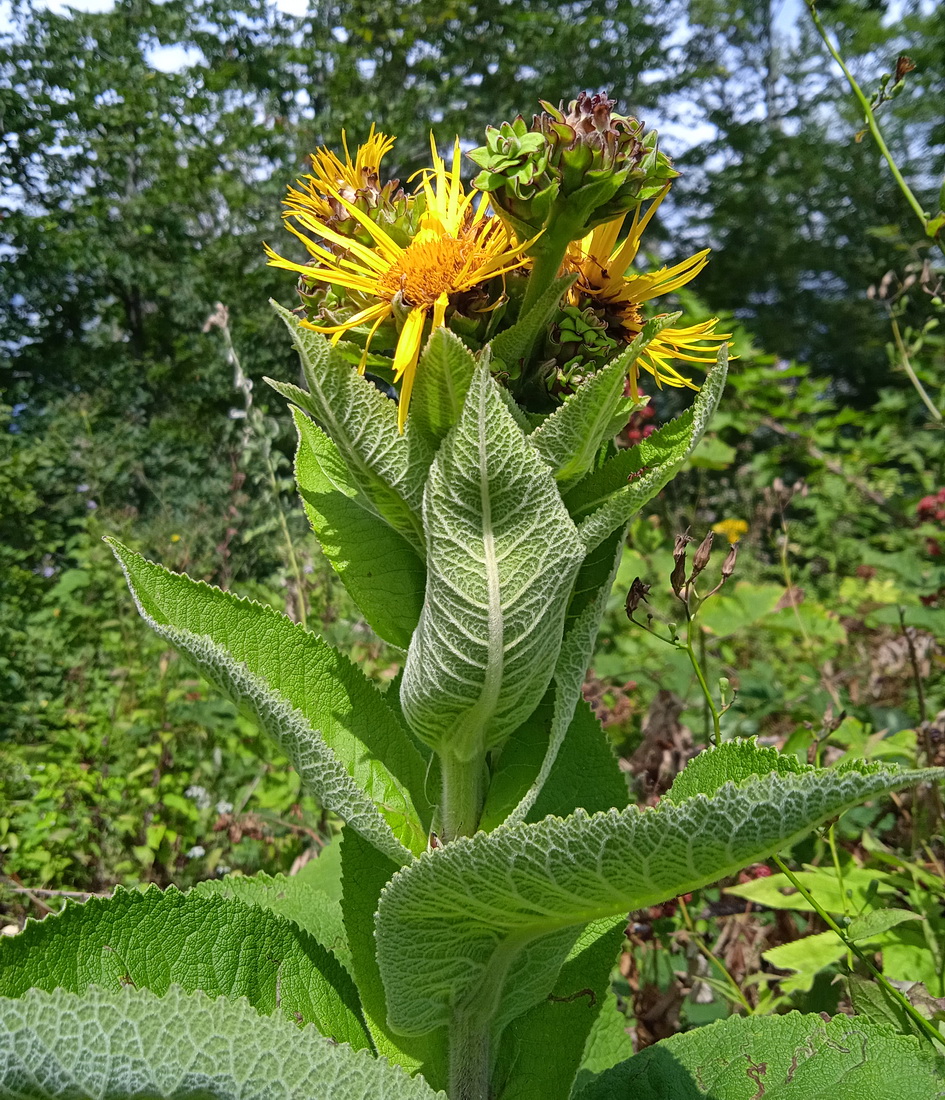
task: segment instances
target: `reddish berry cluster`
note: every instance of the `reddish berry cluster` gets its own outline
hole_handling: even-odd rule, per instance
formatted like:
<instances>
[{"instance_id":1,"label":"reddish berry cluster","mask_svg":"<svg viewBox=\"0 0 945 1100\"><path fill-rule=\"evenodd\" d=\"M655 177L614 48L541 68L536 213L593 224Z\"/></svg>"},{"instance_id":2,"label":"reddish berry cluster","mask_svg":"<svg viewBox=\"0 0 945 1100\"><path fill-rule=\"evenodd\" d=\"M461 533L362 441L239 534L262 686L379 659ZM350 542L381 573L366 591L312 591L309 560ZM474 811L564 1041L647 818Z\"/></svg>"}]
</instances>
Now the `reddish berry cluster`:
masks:
<instances>
[{"instance_id":1,"label":"reddish berry cluster","mask_svg":"<svg viewBox=\"0 0 945 1100\"><path fill-rule=\"evenodd\" d=\"M656 415L655 407L650 403L634 412L631 417L625 430L625 437L631 446L650 436L656 429L656 425L651 422Z\"/></svg>"},{"instance_id":2,"label":"reddish berry cluster","mask_svg":"<svg viewBox=\"0 0 945 1100\"><path fill-rule=\"evenodd\" d=\"M939 489L937 493L928 495L920 500L916 508L918 519L922 522L937 523L945 526L945 487ZM927 552L932 556L939 556L942 552L942 545L938 538L927 538L926 542Z\"/></svg>"}]
</instances>

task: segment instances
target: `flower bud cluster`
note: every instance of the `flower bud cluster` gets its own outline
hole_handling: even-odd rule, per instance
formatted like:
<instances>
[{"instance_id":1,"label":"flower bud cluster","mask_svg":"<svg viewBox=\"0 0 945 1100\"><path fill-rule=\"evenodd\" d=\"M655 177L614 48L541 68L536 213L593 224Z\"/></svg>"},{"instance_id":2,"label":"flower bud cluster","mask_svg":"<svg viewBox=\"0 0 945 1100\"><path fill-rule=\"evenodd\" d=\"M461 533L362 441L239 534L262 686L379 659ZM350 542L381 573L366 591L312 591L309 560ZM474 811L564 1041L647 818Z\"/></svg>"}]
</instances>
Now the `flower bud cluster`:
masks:
<instances>
[{"instance_id":1,"label":"flower bud cluster","mask_svg":"<svg viewBox=\"0 0 945 1100\"><path fill-rule=\"evenodd\" d=\"M544 112L534 117L530 128L520 115L513 122L486 129L486 144L468 155L482 170L473 183L479 190L489 193L493 204L520 235L533 236L547 226L553 214L568 213L572 240L584 236L598 225L615 218L659 193L668 181L677 175L667 157L658 150L656 131L646 131L640 120L613 112L614 102L604 95L581 93L578 98L557 108L543 101Z\"/></svg>"}]
</instances>

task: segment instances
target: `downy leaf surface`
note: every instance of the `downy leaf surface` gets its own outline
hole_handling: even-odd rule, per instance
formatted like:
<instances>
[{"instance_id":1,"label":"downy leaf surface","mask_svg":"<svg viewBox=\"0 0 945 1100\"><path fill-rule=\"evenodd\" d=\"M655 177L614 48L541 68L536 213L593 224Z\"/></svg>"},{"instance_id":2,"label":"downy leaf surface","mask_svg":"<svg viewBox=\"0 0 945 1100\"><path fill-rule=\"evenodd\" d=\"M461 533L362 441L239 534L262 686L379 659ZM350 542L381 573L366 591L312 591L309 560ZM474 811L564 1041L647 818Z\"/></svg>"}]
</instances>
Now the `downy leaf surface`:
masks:
<instances>
[{"instance_id":1,"label":"downy leaf surface","mask_svg":"<svg viewBox=\"0 0 945 1100\"><path fill-rule=\"evenodd\" d=\"M431 455L423 439L409 428L402 434L398 430L396 404L356 370L324 335L303 327L293 313L274 303L274 308L289 329L300 357L308 391L292 385L266 379L279 393L316 418L341 453L356 483L381 517L404 536L422 555L423 539L419 516L424 482Z\"/></svg>"},{"instance_id":2,"label":"downy leaf surface","mask_svg":"<svg viewBox=\"0 0 945 1100\"><path fill-rule=\"evenodd\" d=\"M32 990L19 1000L0 999L0 1094L7 1100L244 1100L366 1100L445 1100L445 1095L365 1051L329 1042L312 1027L301 1028L282 1017L261 1017L243 1000L212 999L173 987L161 998L147 990L90 988L81 994Z\"/></svg>"},{"instance_id":3,"label":"downy leaf surface","mask_svg":"<svg viewBox=\"0 0 945 1100\"><path fill-rule=\"evenodd\" d=\"M185 653L212 682L249 711L292 761L304 784L325 807L336 812L399 863L407 862L410 850L421 852L427 845L427 829L414 802L423 799L425 765L406 732L377 690L348 659L317 637L274 610L173 573L111 541L143 617L155 631Z\"/></svg>"},{"instance_id":4,"label":"downy leaf surface","mask_svg":"<svg viewBox=\"0 0 945 1100\"><path fill-rule=\"evenodd\" d=\"M271 876L262 872L251 875L228 875L218 879L205 880L195 885L188 893L195 896L218 896L267 909L299 926L335 955L350 972L350 956L341 912L340 844L333 843L326 846L318 857L310 861L296 874Z\"/></svg>"},{"instance_id":5,"label":"downy leaf surface","mask_svg":"<svg viewBox=\"0 0 945 1100\"><path fill-rule=\"evenodd\" d=\"M530 441L552 470L563 491L580 479L590 470L600 448L613 434L614 415L622 398L629 369L654 337L680 315L672 314L648 320L638 335L623 353L588 379L565 400L529 437Z\"/></svg>"},{"instance_id":6,"label":"downy leaf surface","mask_svg":"<svg viewBox=\"0 0 945 1100\"><path fill-rule=\"evenodd\" d=\"M486 367L479 367L469 388L460 420L444 441L431 468L424 500L424 524L428 540L426 601L407 656L401 692L404 713L417 736L436 749L445 746L460 759L468 760L503 741L538 705L553 674L560 646L568 597L584 551L550 472L513 422Z\"/></svg>"},{"instance_id":7,"label":"downy leaf surface","mask_svg":"<svg viewBox=\"0 0 945 1100\"><path fill-rule=\"evenodd\" d=\"M671 480L700 440L717 405L723 389L727 370L727 348L723 345L719 352L717 363L708 373L705 381L690 410L683 414L658 442L655 434L649 440L653 461L647 468L639 468L637 456L623 451L575 486L567 495L566 502L573 516L581 517L578 527L581 536L589 548L596 546L615 530L622 527ZM667 445L665 449L659 444L663 439Z\"/></svg>"},{"instance_id":8,"label":"downy leaf surface","mask_svg":"<svg viewBox=\"0 0 945 1100\"><path fill-rule=\"evenodd\" d=\"M418 360L415 382L410 404L409 421L426 442L432 456L459 418L477 363L461 339L445 327L439 327L432 333Z\"/></svg>"},{"instance_id":9,"label":"downy leaf surface","mask_svg":"<svg viewBox=\"0 0 945 1100\"><path fill-rule=\"evenodd\" d=\"M615 810L590 816L579 810L566 819L548 818L536 824L519 824L457 840L423 856L395 875L382 894L377 921L378 959L388 998L391 1025L407 1034L419 1034L446 1023L456 1005L469 1014L481 1006L498 1028L548 994L581 928L590 921L656 904L707 884L790 845L817 824L870 797L929 777L929 771L906 771L863 765L843 771L811 769L796 775L769 774L739 786L726 785L711 799L701 795L676 804L666 801L654 808ZM533 962L540 954L544 960L546 984L522 980L536 973Z\"/></svg>"},{"instance_id":10,"label":"downy leaf surface","mask_svg":"<svg viewBox=\"0 0 945 1100\"><path fill-rule=\"evenodd\" d=\"M324 553L370 625L381 638L405 650L419 619L425 584L425 565L412 544L371 509L334 443L298 407L293 409L299 440L295 464L295 476L304 508Z\"/></svg>"}]
</instances>

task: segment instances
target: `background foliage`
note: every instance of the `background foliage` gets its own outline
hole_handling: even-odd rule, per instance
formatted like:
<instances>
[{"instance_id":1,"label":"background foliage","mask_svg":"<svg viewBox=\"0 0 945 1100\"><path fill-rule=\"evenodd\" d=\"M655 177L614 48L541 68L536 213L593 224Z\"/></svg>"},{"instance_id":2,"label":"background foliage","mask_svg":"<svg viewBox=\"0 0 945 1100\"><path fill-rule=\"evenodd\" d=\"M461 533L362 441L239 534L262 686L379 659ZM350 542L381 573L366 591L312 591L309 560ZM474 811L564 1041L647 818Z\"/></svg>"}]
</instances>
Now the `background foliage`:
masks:
<instances>
[{"instance_id":1,"label":"background foliage","mask_svg":"<svg viewBox=\"0 0 945 1100\"><path fill-rule=\"evenodd\" d=\"M256 748L255 731L140 624L101 538L107 532L176 569L308 615L311 622L377 676L393 676L393 658L356 617L311 540L288 474L295 433L283 404L260 383L263 375L292 380L297 368L266 298L292 303L292 286L262 260L261 241L280 241L280 197L315 145L362 138L370 120L398 137L389 172L406 177L424 154L431 125L442 143L579 91L602 89L665 133L663 146L683 173L648 245L670 262L710 243L714 258L682 305L692 321L720 311L732 317L739 357L722 411L687 472L635 526L616 592L643 576L656 620L677 616L669 584L674 534L737 518L747 525L735 579L704 611L700 636L711 677L725 676L733 702L723 726L832 760L849 753L942 763L945 728L940 618L945 586L945 448L903 373L889 323L895 319L913 367L941 409L945 383L936 262L870 140L855 140L862 121L804 14L767 0L613 0L609 3L313 0L303 16L291 16L260 0L122 0L106 13L64 12L18 3L0 40L0 301L4 379L0 455L0 831L6 908L13 919L59 904L46 890L103 891L116 882L186 883L230 869L288 869L333 831L318 807L300 799L294 773ZM765 899L767 916L737 924L746 907L716 890L690 901L692 919L666 907L641 919L623 963L622 996L645 1034L727 1013L732 996L718 961L753 1005L836 1008L835 957L789 983L743 982L769 947L821 929ZM871 1L819 5L851 68L870 90L904 51L917 67L880 117L901 169L932 210L945 164L945 22L932 4ZM656 796L704 733L706 717L688 662L628 623L617 599L585 692L624 755L642 797ZM886 894L924 914L923 935L888 931L887 957L924 974L930 995L941 998L943 943L940 851L929 845L941 808L934 803L851 817L835 864L876 878L905 858ZM677 410L676 395L659 393L626 442ZM819 840L799 855L817 865L830 861Z\"/></svg>"}]
</instances>

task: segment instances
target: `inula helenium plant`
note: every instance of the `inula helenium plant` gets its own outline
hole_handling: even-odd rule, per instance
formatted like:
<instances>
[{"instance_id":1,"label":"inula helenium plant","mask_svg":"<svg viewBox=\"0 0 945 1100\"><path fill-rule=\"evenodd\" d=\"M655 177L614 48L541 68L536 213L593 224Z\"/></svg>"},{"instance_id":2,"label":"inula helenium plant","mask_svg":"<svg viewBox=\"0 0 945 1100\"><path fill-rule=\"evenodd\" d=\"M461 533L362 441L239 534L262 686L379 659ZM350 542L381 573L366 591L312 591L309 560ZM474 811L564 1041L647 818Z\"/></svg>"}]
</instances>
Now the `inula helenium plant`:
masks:
<instances>
[{"instance_id":1,"label":"inula helenium plant","mask_svg":"<svg viewBox=\"0 0 945 1100\"><path fill-rule=\"evenodd\" d=\"M339 839L299 877L227 877L183 893L152 888L74 904L0 945L0 1095L11 1097L212 1097L224 1100L404 1100L447 1095L452 1100L657 1100L944 1095L931 1045L860 1017L738 1017L673 1038L633 1056L608 984L629 911L663 902L775 854L850 806L938 774L863 763L819 770L749 741L717 742L688 765L656 807L639 809L581 689L629 523L687 461L722 395L728 356L714 321L686 327L651 303L693 279L708 260L704 251L652 272L635 268L642 237L676 175L654 134L602 96L581 95L575 102L493 128L464 161L458 138L404 183L384 178L393 139L371 128L361 146L314 152L311 173L288 190L285 224L304 246L271 244L270 263L298 274L297 308L275 307L299 353L305 385L271 383L291 404L298 432L297 485L323 551L374 632L404 653L401 673L385 692L319 637L274 610L167 571L115 543L114 550L146 622L243 707L292 760L306 789L345 823ZM628 450L613 441L653 385L693 390L689 410ZM691 607L712 543L703 544L687 580L683 540L675 588ZM628 609L637 612L647 586L637 583Z\"/></svg>"}]
</instances>

